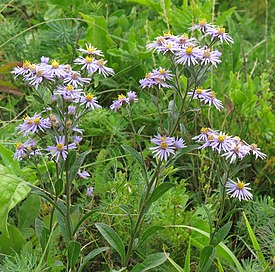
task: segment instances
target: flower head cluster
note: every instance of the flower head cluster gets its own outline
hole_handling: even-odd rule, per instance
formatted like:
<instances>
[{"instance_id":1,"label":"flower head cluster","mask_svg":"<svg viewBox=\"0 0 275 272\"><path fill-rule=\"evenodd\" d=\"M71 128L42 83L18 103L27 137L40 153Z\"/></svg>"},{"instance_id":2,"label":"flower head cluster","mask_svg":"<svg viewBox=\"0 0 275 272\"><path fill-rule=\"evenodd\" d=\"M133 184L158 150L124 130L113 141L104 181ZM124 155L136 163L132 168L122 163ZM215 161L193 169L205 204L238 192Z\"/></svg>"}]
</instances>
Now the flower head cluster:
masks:
<instances>
[{"instance_id":1,"label":"flower head cluster","mask_svg":"<svg viewBox=\"0 0 275 272\"><path fill-rule=\"evenodd\" d=\"M239 201L244 200L249 201L247 200L253 199L253 195L249 192L251 189L251 188L247 186L251 183L245 183L241 181L237 178L237 182L232 181L234 180L229 179L226 183L225 185L227 194L229 194L231 198L234 197L238 198Z\"/></svg>"},{"instance_id":2,"label":"flower head cluster","mask_svg":"<svg viewBox=\"0 0 275 272\"><path fill-rule=\"evenodd\" d=\"M110 107L110 109L116 112L125 104L129 104L134 103L138 101L138 96L137 98L136 92L130 91L127 94L127 98L126 96L122 94L118 95L118 97L116 101L115 99Z\"/></svg>"},{"instance_id":3,"label":"flower head cluster","mask_svg":"<svg viewBox=\"0 0 275 272\"><path fill-rule=\"evenodd\" d=\"M192 139L199 143L204 144L198 149L203 149L207 147L211 147L212 149L216 151L227 159L230 159L230 163L234 163L237 159L241 160L247 155L251 153L257 158L265 159L266 155L260 151L256 144L250 145L243 141L238 137L229 136L223 132L215 131L209 128L202 128L200 135L193 137Z\"/></svg>"},{"instance_id":4,"label":"flower head cluster","mask_svg":"<svg viewBox=\"0 0 275 272\"><path fill-rule=\"evenodd\" d=\"M92 44L86 44L86 49L80 48L78 50L83 53L86 54L86 57L81 56L76 59L75 59L74 63L80 65L82 65L81 70L85 69L89 74L93 74L97 72L105 77L109 76L110 75L114 75L114 71L113 69L106 66L107 61L102 58L97 58L100 57L104 57L104 56L101 50L100 50L90 45Z\"/></svg>"},{"instance_id":5,"label":"flower head cluster","mask_svg":"<svg viewBox=\"0 0 275 272\"><path fill-rule=\"evenodd\" d=\"M38 149L37 151L37 144L36 140L34 140L28 139L25 143L19 142L15 144L16 151L13 155L13 158L16 159L21 160L27 157L29 157L37 155L41 155L41 153Z\"/></svg>"},{"instance_id":6,"label":"flower head cluster","mask_svg":"<svg viewBox=\"0 0 275 272\"><path fill-rule=\"evenodd\" d=\"M159 133L158 135L154 137L151 141L152 142L158 146L148 148L153 151L151 152L155 155L153 156L156 157L162 161L163 160L167 161L171 154L175 154L175 151L183 148L187 146L184 144L184 140L181 138L170 137L166 136L167 135L161 136Z\"/></svg>"},{"instance_id":7,"label":"flower head cluster","mask_svg":"<svg viewBox=\"0 0 275 272\"><path fill-rule=\"evenodd\" d=\"M161 67L159 69L155 69L151 72L146 74L145 78L140 80L139 82L142 89L147 88L151 88L156 87L160 89L161 88L172 88L172 86L166 83L166 81L170 81L173 77L174 76L171 72L170 70L167 70Z\"/></svg>"},{"instance_id":8,"label":"flower head cluster","mask_svg":"<svg viewBox=\"0 0 275 272\"><path fill-rule=\"evenodd\" d=\"M223 107L221 100L218 100L216 97L216 93L213 91L209 89L196 88L194 91L190 92L188 92L188 96L192 97L192 99L198 99L205 104L208 104L209 106L214 105L216 109L221 110Z\"/></svg>"}]
</instances>

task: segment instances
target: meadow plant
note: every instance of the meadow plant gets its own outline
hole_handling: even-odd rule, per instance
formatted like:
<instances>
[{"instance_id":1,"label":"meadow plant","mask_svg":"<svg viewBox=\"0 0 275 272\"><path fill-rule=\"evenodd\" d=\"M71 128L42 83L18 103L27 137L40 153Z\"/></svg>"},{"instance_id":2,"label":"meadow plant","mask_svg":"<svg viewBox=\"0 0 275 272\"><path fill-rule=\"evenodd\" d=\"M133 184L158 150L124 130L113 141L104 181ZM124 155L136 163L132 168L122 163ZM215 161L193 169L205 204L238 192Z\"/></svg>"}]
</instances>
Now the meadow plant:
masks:
<instances>
[{"instance_id":1,"label":"meadow plant","mask_svg":"<svg viewBox=\"0 0 275 272\"><path fill-rule=\"evenodd\" d=\"M165 170L170 162L174 162L178 157L188 153L191 148L212 150L217 164L224 173L219 179L220 191L220 209L216 219L210 227L210 245L205 246L215 255L215 248L227 236L233 222L224 223L230 217L224 214L226 194L239 200L249 200L253 198L249 184L232 176L241 160L252 154L257 158L264 159L266 156L256 144L250 144L236 136L230 136L226 133L206 126L202 120L200 135L193 136L192 140L201 146L186 144L187 139L181 129L182 122L187 122L185 118L192 110L192 104L196 102L203 107L207 106L222 112L224 107L222 101L216 97L214 90L205 84L208 73L222 62L222 54L219 50L220 44L231 45L235 42L224 28L208 23L203 19L189 29L192 33L197 32L196 37L191 37L187 34L177 36L168 33L158 37L151 43L147 45L147 49L157 53L167 66L155 68L139 81L141 90L156 93L156 105L159 115L159 129L152 136L150 150L152 154L153 172L145 162L144 148L141 144L142 140L140 133L136 131L131 114L131 104L139 102L136 92L130 91L125 95L121 93L110 106L110 110L119 114L124 106L127 112L127 119L131 125L138 145L138 151L128 146L122 147L134 157L141 167L144 179L144 186L139 203L137 216L132 215L128 206L123 206L124 211L128 213L131 220L131 227L129 231L129 240L126 247L116 232L107 225L98 222L96 226L107 241L111 244L121 257L121 266L130 268L134 251L138 248L144 219L152 204L176 184L162 181ZM75 58L74 64L80 67L80 71L74 70L70 64L60 64L58 60L51 60L47 57L42 57L40 63L36 64L26 61L22 67L16 67L13 72L16 78L20 77L34 88L35 92L34 97L45 106L40 113L25 117L22 124L18 126L17 131L27 138L24 143L18 141L14 155L14 159L24 162L32 163L39 175L41 184L46 190L33 186L34 190L38 190L40 195L50 201L54 208L51 213L50 232L54 227L54 211L58 213L57 219L67 243L69 256L71 252L70 247L78 248L80 254L80 244L75 239L75 235L81 224L76 224L77 228L73 226L71 215L73 180L78 179L88 179L90 175L87 171L80 169L85 157L89 152L80 153L80 147L84 131L78 127L82 117L89 112L102 109L99 100L91 90L92 76L97 73L106 77L114 75L113 69L106 66L107 62L104 58L103 52L90 44L86 44L86 49L79 47L79 52L85 55ZM168 114L168 122L162 122L163 117L159 102L162 98L162 93L166 90L172 93L173 99L169 101ZM55 165L55 173L48 173L47 178L41 173L38 164L46 161L53 161ZM94 192L92 186L88 185L85 193L87 197L91 197ZM76 263L68 260L67 268L73 268ZM203 269L204 262L200 261L200 268ZM205 259L203 249L201 259ZM61 198L64 188L65 196Z\"/></svg>"}]
</instances>

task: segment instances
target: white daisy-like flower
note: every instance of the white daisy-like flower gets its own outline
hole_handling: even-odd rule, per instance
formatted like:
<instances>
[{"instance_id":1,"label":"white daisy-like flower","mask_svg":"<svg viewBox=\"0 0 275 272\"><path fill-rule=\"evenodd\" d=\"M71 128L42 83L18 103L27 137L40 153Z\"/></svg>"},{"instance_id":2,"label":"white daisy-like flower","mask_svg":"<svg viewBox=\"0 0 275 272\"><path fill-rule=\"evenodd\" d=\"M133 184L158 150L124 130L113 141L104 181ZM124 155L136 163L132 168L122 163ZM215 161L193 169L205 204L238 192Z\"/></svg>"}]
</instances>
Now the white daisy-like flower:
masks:
<instances>
[{"instance_id":1,"label":"white daisy-like flower","mask_svg":"<svg viewBox=\"0 0 275 272\"><path fill-rule=\"evenodd\" d=\"M86 44L88 43L84 44L86 45L86 49L80 48L77 50L81 52L89 55L104 56L102 51L98 49L90 44Z\"/></svg>"}]
</instances>

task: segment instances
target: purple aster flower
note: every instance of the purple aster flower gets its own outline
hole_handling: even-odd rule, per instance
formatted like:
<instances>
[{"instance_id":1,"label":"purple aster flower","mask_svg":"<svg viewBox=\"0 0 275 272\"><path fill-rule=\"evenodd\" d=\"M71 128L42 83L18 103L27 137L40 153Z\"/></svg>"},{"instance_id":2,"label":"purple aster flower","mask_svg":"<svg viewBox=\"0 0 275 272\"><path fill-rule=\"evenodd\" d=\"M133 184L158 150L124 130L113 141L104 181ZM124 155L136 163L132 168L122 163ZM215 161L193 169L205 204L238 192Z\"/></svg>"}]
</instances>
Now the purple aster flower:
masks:
<instances>
[{"instance_id":1,"label":"purple aster flower","mask_svg":"<svg viewBox=\"0 0 275 272\"><path fill-rule=\"evenodd\" d=\"M221 55L221 53L217 50L212 51L208 48L206 48L201 51L200 60L201 58L201 64L208 65L206 64L211 64L215 67L217 67L217 63L221 63L220 57Z\"/></svg>"},{"instance_id":2,"label":"purple aster flower","mask_svg":"<svg viewBox=\"0 0 275 272\"><path fill-rule=\"evenodd\" d=\"M255 145L254 143L249 146L251 151L252 151L252 154L256 156L256 160L259 156L260 159L264 159L268 156L267 155L260 151L260 147L259 149L256 143Z\"/></svg>"},{"instance_id":3,"label":"purple aster flower","mask_svg":"<svg viewBox=\"0 0 275 272\"><path fill-rule=\"evenodd\" d=\"M203 145L197 149L204 149L212 145L213 144L216 137L216 136L215 132L211 132L213 133L209 133L207 136L207 138Z\"/></svg>"},{"instance_id":4,"label":"purple aster flower","mask_svg":"<svg viewBox=\"0 0 275 272\"><path fill-rule=\"evenodd\" d=\"M107 62L106 60L102 59L96 61L94 67L94 71L91 73L98 72L100 74L102 74L105 78L110 75L114 75L115 73L113 69L105 66L105 65Z\"/></svg>"},{"instance_id":5,"label":"purple aster flower","mask_svg":"<svg viewBox=\"0 0 275 272\"><path fill-rule=\"evenodd\" d=\"M89 56L85 56L87 57L85 58L81 56L81 57L78 58L74 60L74 63L80 65L82 65L81 70L86 69L90 73L94 73L95 67L95 61L96 61L93 57Z\"/></svg>"},{"instance_id":6,"label":"purple aster flower","mask_svg":"<svg viewBox=\"0 0 275 272\"><path fill-rule=\"evenodd\" d=\"M235 162L237 158L241 160L248 154L249 154L250 148L247 146L241 143L239 144L234 143L227 152L222 155L223 157L224 155L226 159L232 158L230 160L230 164L234 163Z\"/></svg>"},{"instance_id":7,"label":"purple aster flower","mask_svg":"<svg viewBox=\"0 0 275 272\"><path fill-rule=\"evenodd\" d=\"M211 128L207 128L203 127L202 129L201 127L200 133L199 135L192 138L192 140L196 140L196 142L206 142L208 140L208 136L211 134L213 134L213 130Z\"/></svg>"},{"instance_id":8,"label":"purple aster flower","mask_svg":"<svg viewBox=\"0 0 275 272\"><path fill-rule=\"evenodd\" d=\"M194 99L201 99L199 100L209 99L209 93L210 89L205 89L207 90L200 88L196 88L194 91L190 92L188 92L188 96L194 97L192 98Z\"/></svg>"},{"instance_id":9,"label":"purple aster flower","mask_svg":"<svg viewBox=\"0 0 275 272\"><path fill-rule=\"evenodd\" d=\"M174 139L174 147L177 149L181 149L187 146L184 144L184 140L181 138L177 138L179 137L175 138Z\"/></svg>"},{"instance_id":10,"label":"purple aster flower","mask_svg":"<svg viewBox=\"0 0 275 272\"><path fill-rule=\"evenodd\" d=\"M16 151L13 155L14 160L16 159L21 160L27 156L28 154L28 152L26 144L24 144L20 142L18 142L17 144L16 142L15 148L16 146Z\"/></svg>"},{"instance_id":11,"label":"purple aster flower","mask_svg":"<svg viewBox=\"0 0 275 272\"><path fill-rule=\"evenodd\" d=\"M117 112L122 106L123 105L122 102L118 100L114 100L111 106L110 105L110 109L114 111L115 112Z\"/></svg>"},{"instance_id":12,"label":"purple aster flower","mask_svg":"<svg viewBox=\"0 0 275 272\"><path fill-rule=\"evenodd\" d=\"M64 78L65 78L67 74L65 70L64 69L64 65L61 65L58 61L54 60L51 63L51 65L46 65L45 68L47 72L48 72L51 77Z\"/></svg>"},{"instance_id":13,"label":"purple aster flower","mask_svg":"<svg viewBox=\"0 0 275 272\"><path fill-rule=\"evenodd\" d=\"M55 157L56 157L56 162L58 162L62 156L63 160L66 160L68 152L68 150L71 150L76 148L76 144L74 143L70 143L72 144L65 145L65 136L58 136L60 137L55 137L56 143L56 145L54 146L48 146L46 149L46 150L51 152L52 156L51 160L52 159Z\"/></svg>"},{"instance_id":14,"label":"purple aster flower","mask_svg":"<svg viewBox=\"0 0 275 272\"><path fill-rule=\"evenodd\" d=\"M229 34L225 32L225 28L217 27L211 27L207 29L206 32L205 36L210 35L211 37L211 41L214 41L215 39L219 39L222 44L225 41L227 44L231 43L235 43L234 42L232 38Z\"/></svg>"},{"instance_id":15,"label":"purple aster flower","mask_svg":"<svg viewBox=\"0 0 275 272\"><path fill-rule=\"evenodd\" d=\"M175 41L179 48L180 49L185 48L189 46L195 47L198 42L195 38L189 38L188 34L184 34L178 37L176 37Z\"/></svg>"},{"instance_id":16,"label":"purple aster flower","mask_svg":"<svg viewBox=\"0 0 275 272\"><path fill-rule=\"evenodd\" d=\"M40 60L42 65L48 64L49 62L49 57L42 56Z\"/></svg>"},{"instance_id":17,"label":"purple aster flower","mask_svg":"<svg viewBox=\"0 0 275 272\"><path fill-rule=\"evenodd\" d=\"M208 104L210 106L213 104L219 111L223 108L222 101L217 99L216 97L216 93L213 91L209 91L211 92L208 92L206 96L202 97L200 100L204 102L204 104Z\"/></svg>"},{"instance_id":18,"label":"purple aster flower","mask_svg":"<svg viewBox=\"0 0 275 272\"><path fill-rule=\"evenodd\" d=\"M104 56L102 51L100 50L99 50L93 46L90 45L92 44L87 44L86 42L85 46L86 44L86 49L80 48L77 50L81 52L89 55Z\"/></svg>"},{"instance_id":19,"label":"purple aster flower","mask_svg":"<svg viewBox=\"0 0 275 272\"><path fill-rule=\"evenodd\" d=\"M29 82L29 84L34 86L36 90L38 87L42 82L45 79L49 80L53 80L53 77L45 70L41 69L41 67L37 66L34 72L30 75L29 76L27 79Z\"/></svg>"},{"instance_id":20,"label":"purple aster flower","mask_svg":"<svg viewBox=\"0 0 275 272\"><path fill-rule=\"evenodd\" d=\"M54 90L54 94L62 95L63 99L67 101L70 101L79 102L80 98L81 100L81 96L83 93L83 89L75 89L74 86L69 84L70 85L64 86L60 86L55 92Z\"/></svg>"},{"instance_id":21,"label":"purple aster flower","mask_svg":"<svg viewBox=\"0 0 275 272\"><path fill-rule=\"evenodd\" d=\"M228 152L231 148L233 144L234 146L233 138L231 136L227 136L225 133L221 132L217 135L216 134L213 142L212 142L210 146L211 146L213 150L217 150L220 155L221 151Z\"/></svg>"},{"instance_id":22,"label":"purple aster flower","mask_svg":"<svg viewBox=\"0 0 275 272\"><path fill-rule=\"evenodd\" d=\"M200 19L198 24L196 24L189 29L192 30L192 31L198 29L203 33L205 33L209 28L213 28L214 26L212 24L208 24L206 20L207 19Z\"/></svg>"},{"instance_id":23,"label":"purple aster flower","mask_svg":"<svg viewBox=\"0 0 275 272\"><path fill-rule=\"evenodd\" d=\"M127 99L129 103L134 103L138 101L138 96L137 98L136 92L130 91L128 92L127 93Z\"/></svg>"},{"instance_id":24,"label":"purple aster flower","mask_svg":"<svg viewBox=\"0 0 275 272\"><path fill-rule=\"evenodd\" d=\"M90 197L94 194L93 193L94 188L93 187L89 187L90 188L87 188L86 194L89 198Z\"/></svg>"},{"instance_id":25,"label":"purple aster flower","mask_svg":"<svg viewBox=\"0 0 275 272\"><path fill-rule=\"evenodd\" d=\"M150 141L154 143L158 146L154 147L150 147L149 149L153 151L151 152L155 155L152 157L156 157L162 161L164 159L166 162L170 155L175 153L174 138L174 137L161 136L159 133L157 136Z\"/></svg>"},{"instance_id":26,"label":"purple aster flower","mask_svg":"<svg viewBox=\"0 0 275 272\"><path fill-rule=\"evenodd\" d=\"M230 179L229 180L225 185L227 194L229 194L231 198L234 197L238 198L239 201L245 200L248 201L248 200L253 199L253 195L249 192L251 189L251 188L247 186L251 183L245 183L241 181L237 178L238 181L236 182Z\"/></svg>"},{"instance_id":27,"label":"purple aster flower","mask_svg":"<svg viewBox=\"0 0 275 272\"><path fill-rule=\"evenodd\" d=\"M11 73L13 73L15 76L16 79L19 75L28 75L30 73L30 69L31 63L29 61L25 61L25 63L24 61L22 67L19 66L15 67Z\"/></svg>"},{"instance_id":28,"label":"purple aster flower","mask_svg":"<svg viewBox=\"0 0 275 272\"><path fill-rule=\"evenodd\" d=\"M80 169L77 173L80 178L85 179L89 179L87 178L91 175L86 171L82 171L81 173Z\"/></svg>"},{"instance_id":29,"label":"purple aster flower","mask_svg":"<svg viewBox=\"0 0 275 272\"><path fill-rule=\"evenodd\" d=\"M165 81L166 80L171 80L173 78L174 74L172 74L170 70L167 70L161 67L158 69L154 69L152 73L150 74L151 78L157 79L155 78L157 78L161 79Z\"/></svg>"},{"instance_id":30,"label":"purple aster flower","mask_svg":"<svg viewBox=\"0 0 275 272\"><path fill-rule=\"evenodd\" d=\"M36 114L32 117L27 116L24 120L23 124L22 124L18 126L19 132L24 132L24 136L28 135L30 133L35 133L40 130L40 131L45 132L45 129L47 129L51 128L51 123L49 119L48 118L44 119L39 115L41 114Z\"/></svg>"},{"instance_id":31,"label":"purple aster flower","mask_svg":"<svg viewBox=\"0 0 275 272\"><path fill-rule=\"evenodd\" d=\"M69 106L68 105L68 110L67 114L70 115L75 115L76 113L76 106L71 106L73 105Z\"/></svg>"},{"instance_id":32,"label":"purple aster flower","mask_svg":"<svg viewBox=\"0 0 275 272\"><path fill-rule=\"evenodd\" d=\"M187 62L187 66L189 66L192 64L194 65L198 63L197 59L199 59L201 54L201 50L197 47L189 46L185 47L184 46L181 50L180 49L176 55L177 58L176 61L179 64L185 65Z\"/></svg>"},{"instance_id":33,"label":"purple aster flower","mask_svg":"<svg viewBox=\"0 0 275 272\"><path fill-rule=\"evenodd\" d=\"M86 96L82 96L80 100L81 105L82 105L86 104L85 105L86 108L90 108L91 107L93 111L96 108L102 108L98 103L97 98L95 97L90 93L89 92Z\"/></svg>"},{"instance_id":34,"label":"purple aster flower","mask_svg":"<svg viewBox=\"0 0 275 272\"><path fill-rule=\"evenodd\" d=\"M89 78L82 78L79 72L73 71L71 71L71 72L67 74L66 78L64 79L64 83L70 85L71 85L75 88L79 87L78 86L78 85L83 86L84 83L89 83L91 79Z\"/></svg>"}]
</instances>

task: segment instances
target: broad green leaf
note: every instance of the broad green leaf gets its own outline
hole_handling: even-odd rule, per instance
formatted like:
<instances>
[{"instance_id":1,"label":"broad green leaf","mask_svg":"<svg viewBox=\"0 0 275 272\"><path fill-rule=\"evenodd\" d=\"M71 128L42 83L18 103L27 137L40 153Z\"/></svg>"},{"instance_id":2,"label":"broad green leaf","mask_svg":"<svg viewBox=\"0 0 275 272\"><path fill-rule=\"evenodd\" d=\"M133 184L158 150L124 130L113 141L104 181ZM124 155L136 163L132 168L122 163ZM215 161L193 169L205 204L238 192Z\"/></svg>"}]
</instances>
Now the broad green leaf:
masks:
<instances>
[{"instance_id":1,"label":"broad green leaf","mask_svg":"<svg viewBox=\"0 0 275 272\"><path fill-rule=\"evenodd\" d=\"M18 161L13 159L13 155L14 153L10 150L6 149L3 145L0 144L0 155L5 166L13 173L17 175L19 175L21 171L20 168L19 162Z\"/></svg>"},{"instance_id":2,"label":"broad green leaf","mask_svg":"<svg viewBox=\"0 0 275 272\"><path fill-rule=\"evenodd\" d=\"M217 247L217 256L219 256L225 258L227 258L225 259L231 262L229 263L235 264L239 272L244 272L244 271L240 263L234 254L225 244L221 242ZM186 228L195 231L208 238L209 240L210 236L209 233L206 232L202 230L191 226L183 225L171 225L168 227L173 227L173 228L177 227L182 228ZM200 248L202 246L198 243L195 244L192 240L192 244L196 245L195 246Z\"/></svg>"},{"instance_id":3,"label":"broad green leaf","mask_svg":"<svg viewBox=\"0 0 275 272\"><path fill-rule=\"evenodd\" d=\"M164 254L165 254L167 259L173 266L176 270L176 271L181 272L185 272L184 269L181 268L174 260L169 257L167 253L164 252Z\"/></svg>"},{"instance_id":4,"label":"broad green leaf","mask_svg":"<svg viewBox=\"0 0 275 272\"><path fill-rule=\"evenodd\" d=\"M269 266L265 259L264 254L263 256L262 250L252 229L250 224L244 212L243 211L243 216L245 220L246 226L251 240L254 248L256 252L257 257L259 261L262 265L263 269L264 272L268 272L270 271Z\"/></svg>"},{"instance_id":5,"label":"broad green leaf","mask_svg":"<svg viewBox=\"0 0 275 272\"><path fill-rule=\"evenodd\" d=\"M69 241L68 246L68 250L67 254L69 266L72 270L77 262L79 255L80 255L81 247L80 243L75 241Z\"/></svg>"},{"instance_id":6,"label":"broad green leaf","mask_svg":"<svg viewBox=\"0 0 275 272\"><path fill-rule=\"evenodd\" d=\"M156 201L157 200L165 193L170 189L173 187L175 187L175 184L166 182L163 183L159 185L159 186L155 188L150 197L148 200L148 204L149 202L150 204Z\"/></svg>"},{"instance_id":7,"label":"broad green leaf","mask_svg":"<svg viewBox=\"0 0 275 272\"><path fill-rule=\"evenodd\" d=\"M59 210L56 211L56 217L61 230L66 242L69 242L70 239L69 238L68 227L66 219L66 207L63 203L62 201L58 200L57 203Z\"/></svg>"},{"instance_id":8,"label":"broad green leaf","mask_svg":"<svg viewBox=\"0 0 275 272\"><path fill-rule=\"evenodd\" d=\"M30 225L34 223L35 219L35 218L39 216L40 208L40 197L32 194L32 195L29 196L19 208L18 217L18 227L21 231L24 228L28 228Z\"/></svg>"},{"instance_id":9,"label":"broad green leaf","mask_svg":"<svg viewBox=\"0 0 275 272\"><path fill-rule=\"evenodd\" d=\"M9 211L13 208L24 199L26 198L30 191L30 189L26 183L26 182L22 180L16 176L12 174L6 174L0 173L1 175L0 198L0 231L5 235L9 237L7 226L7 222Z\"/></svg>"},{"instance_id":10,"label":"broad green leaf","mask_svg":"<svg viewBox=\"0 0 275 272\"><path fill-rule=\"evenodd\" d=\"M55 188L55 192L56 196L60 196L62 193L64 189L64 183L62 179L61 178L57 180L54 186Z\"/></svg>"},{"instance_id":11,"label":"broad green leaf","mask_svg":"<svg viewBox=\"0 0 275 272\"><path fill-rule=\"evenodd\" d=\"M92 251L87 255L84 257L82 262L79 267L78 272L81 272L85 267L89 261L101 253L109 249L109 247L99 247L101 248L97 248Z\"/></svg>"},{"instance_id":12,"label":"broad green leaf","mask_svg":"<svg viewBox=\"0 0 275 272\"><path fill-rule=\"evenodd\" d=\"M91 151L92 150L87 150L89 151L84 152L79 155L78 154L74 162L70 167L69 172L69 182L72 182L75 178L79 169L83 162L85 158Z\"/></svg>"},{"instance_id":13,"label":"broad green leaf","mask_svg":"<svg viewBox=\"0 0 275 272\"><path fill-rule=\"evenodd\" d=\"M164 263L167 259L166 255L163 253L158 253L154 254L148 255L142 263L136 265L131 271L132 272L145 272L151 269L159 266Z\"/></svg>"},{"instance_id":14,"label":"broad green leaf","mask_svg":"<svg viewBox=\"0 0 275 272\"><path fill-rule=\"evenodd\" d=\"M48 228L46 228L45 224L38 218L36 218L35 221L35 230L40 242L40 244L43 250L44 250L47 244L48 240L50 236L50 232Z\"/></svg>"},{"instance_id":15,"label":"broad green leaf","mask_svg":"<svg viewBox=\"0 0 275 272\"><path fill-rule=\"evenodd\" d=\"M154 226L149 226L142 234L139 240L138 246L139 246L145 242L146 240L157 232L164 229L164 227L162 226L156 226L152 225Z\"/></svg>"},{"instance_id":16,"label":"broad green leaf","mask_svg":"<svg viewBox=\"0 0 275 272\"><path fill-rule=\"evenodd\" d=\"M143 164L143 160L140 154L133 148L129 146L122 145L122 148L133 156L142 167L143 167L144 163Z\"/></svg>"},{"instance_id":17,"label":"broad green leaf","mask_svg":"<svg viewBox=\"0 0 275 272\"><path fill-rule=\"evenodd\" d=\"M228 222L228 223L224 225L224 226L219 229L213 238L211 245L213 245L215 247L221 242L223 241L228 234L232 226L232 222Z\"/></svg>"},{"instance_id":18,"label":"broad green leaf","mask_svg":"<svg viewBox=\"0 0 275 272\"><path fill-rule=\"evenodd\" d=\"M95 225L99 231L106 240L116 251L120 256L122 260L122 263L126 262L125 261L125 248L123 243L121 239L118 235L112 228L107 225L103 223L96 223Z\"/></svg>"},{"instance_id":19,"label":"broad green leaf","mask_svg":"<svg viewBox=\"0 0 275 272\"><path fill-rule=\"evenodd\" d=\"M189 238L187 251L186 254L184 266L184 272L190 272L190 264L191 248L191 235Z\"/></svg>"},{"instance_id":20,"label":"broad green leaf","mask_svg":"<svg viewBox=\"0 0 275 272\"><path fill-rule=\"evenodd\" d=\"M215 253L215 247L211 246L212 245L206 245L201 252L200 259L200 261L198 271L201 272L205 272L209 271L209 270L211 266L213 261L214 261Z\"/></svg>"},{"instance_id":21,"label":"broad green leaf","mask_svg":"<svg viewBox=\"0 0 275 272\"><path fill-rule=\"evenodd\" d=\"M9 238L7 235L3 234L0 235L0 253L9 255L13 255L15 251L16 252L19 253L21 249L26 242L26 241L23 236L17 228L13 225L9 225L8 228Z\"/></svg>"}]
</instances>

